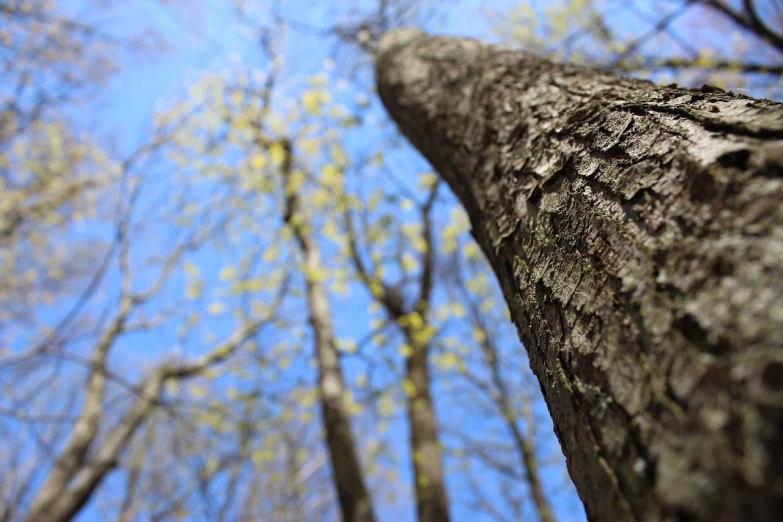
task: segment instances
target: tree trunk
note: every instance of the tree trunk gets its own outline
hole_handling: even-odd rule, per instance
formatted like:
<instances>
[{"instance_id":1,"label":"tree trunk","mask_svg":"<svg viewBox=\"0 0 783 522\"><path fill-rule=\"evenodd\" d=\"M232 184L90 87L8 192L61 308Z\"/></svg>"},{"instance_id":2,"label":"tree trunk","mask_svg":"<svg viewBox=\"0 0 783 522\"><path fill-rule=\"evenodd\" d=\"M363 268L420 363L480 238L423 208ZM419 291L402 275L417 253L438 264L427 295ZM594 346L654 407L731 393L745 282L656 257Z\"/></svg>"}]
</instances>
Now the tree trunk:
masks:
<instances>
[{"instance_id":1,"label":"tree trunk","mask_svg":"<svg viewBox=\"0 0 783 522\"><path fill-rule=\"evenodd\" d=\"M476 238L495 271L548 405L571 475L592 521L774 521L783 509L783 106L705 87L700 90L665 88L592 69L559 65L523 53L464 39L431 37L410 28L387 33L380 43L377 67L378 90L386 107L403 132L429 160L467 208Z\"/></svg>"},{"instance_id":2,"label":"tree trunk","mask_svg":"<svg viewBox=\"0 0 783 522\"><path fill-rule=\"evenodd\" d=\"M369 492L367 488L351 429L350 413L347 411L345 401L347 396L334 335L327 293L322 281L308 274L307 290L310 313L310 320L313 326L319 372L318 379L323 419L335 483L344 522L371 522L375 520ZM319 248L312 237L301 232L300 227L294 226L295 234L303 252L305 266L311 275L314 271L323 270Z\"/></svg>"},{"instance_id":3,"label":"tree trunk","mask_svg":"<svg viewBox=\"0 0 783 522\"><path fill-rule=\"evenodd\" d=\"M298 194L292 193L286 198L285 220L292 228L294 235L302 253L306 275L307 303L313 332L318 371L318 382L323 423L332 467L333 478L340 506L343 522L374 522L375 518L372 503L351 429L351 415L346 406L347 392L341 368L327 290L321 275L324 269L320 249L312 234ZM286 139L282 144L285 151L285 160L283 166L283 174L288 180L291 173L293 157L290 144Z\"/></svg>"},{"instance_id":4,"label":"tree trunk","mask_svg":"<svg viewBox=\"0 0 783 522\"><path fill-rule=\"evenodd\" d=\"M450 522L449 505L446 490L438 425L431 393L431 382L429 368L429 344L415 341L415 335L406 329L405 336L414 353L406 361L406 375L412 385L411 394L407 400L408 419L410 426L410 439L415 485L417 522Z\"/></svg>"},{"instance_id":5,"label":"tree trunk","mask_svg":"<svg viewBox=\"0 0 783 522\"><path fill-rule=\"evenodd\" d=\"M450 517L438 424L431 392L431 382L429 366L430 344L430 335L422 335L430 309L430 301L435 263L432 247L432 225L430 214L437 192L437 187L433 187L421 211L423 229L421 237L427 246L419 281L420 293L415 303L406 306L398 289L387 284L362 262L351 213L347 204L344 216L352 262L360 278L385 309L390 319L399 325L404 337L412 352L406 359L405 370L408 418L410 434L410 445L416 502L416 519L420 522L450 522ZM415 315L419 320L412 320Z\"/></svg>"}]
</instances>

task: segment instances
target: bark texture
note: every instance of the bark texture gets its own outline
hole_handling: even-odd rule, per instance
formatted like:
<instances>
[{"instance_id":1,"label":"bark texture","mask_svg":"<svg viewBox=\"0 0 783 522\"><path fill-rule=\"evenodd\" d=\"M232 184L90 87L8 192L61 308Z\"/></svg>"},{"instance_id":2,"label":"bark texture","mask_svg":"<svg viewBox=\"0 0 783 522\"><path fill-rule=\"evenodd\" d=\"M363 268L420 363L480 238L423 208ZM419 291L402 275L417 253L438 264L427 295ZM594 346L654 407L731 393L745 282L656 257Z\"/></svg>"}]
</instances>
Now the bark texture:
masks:
<instances>
[{"instance_id":1,"label":"bark texture","mask_svg":"<svg viewBox=\"0 0 783 522\"><path fill-rule=\"evenodd\" d=\"M574 481L592 521L774 521L783 509L783 105L711 89L687 90L623 78L593 69L557 65L525 53L464 39L431 37L410 28L387 33L378 47L377 78L380 97L404 134L429 160L467 208L475 236L496 273L546 399Z\"/></svg>"}]
</instances>

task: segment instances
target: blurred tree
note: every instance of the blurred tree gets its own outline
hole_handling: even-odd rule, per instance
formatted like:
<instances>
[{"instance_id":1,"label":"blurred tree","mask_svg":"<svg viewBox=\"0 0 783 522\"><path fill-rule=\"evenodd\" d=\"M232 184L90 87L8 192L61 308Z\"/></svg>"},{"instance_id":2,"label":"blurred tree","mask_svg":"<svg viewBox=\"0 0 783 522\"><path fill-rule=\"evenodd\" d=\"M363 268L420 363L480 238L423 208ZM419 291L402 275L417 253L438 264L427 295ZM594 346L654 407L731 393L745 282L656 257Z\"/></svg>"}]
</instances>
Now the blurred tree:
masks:
<instances>
[{"instance_id":1,"label":"blurred tree","mask_svg":"<svg viewBox=\"0 0 783 522\"><path fill-rule=\"evenodd\" d=\"M229 205L232 192L217 193L207 177L194 175L180 154L194 144L190 124L181 104L162 114L142 145L121 159L78 115L95 102L95 93L115 71L121 51L142 50L133 40L112 35L99 15L117 15L107 2L88 16L73 18L65 14L79 6L27 1L2 3L4 81L0 149L0 332L3 397L2 429L8 450L2 454L1 520L70 521L93 497L115 467L122 466L128 447L150 419L161 419L160 409L181 417L188 413L175 398L167 405L166 392L176 397L182 381L208 377L235 357L278 320L289 279L283 270L268 269L259 285L258 264L246 266L239 275L224 267L218 278L204 279L196 262L200 249L218 248L227 235L236 234L240 222L259 220L236 203ZM220 300L189 310L186 303L198 301L212 288L218 296L229 283L233 294L243 296L232 318L223 320L217 333L198 329L203 309L212 317L221 316L225 306ZM212 405L213 410L186 416L201 430L227 428L226 412L255 397L237 396L232 403ZM135 462L148 462L150 456L137 452L128 464L128 491L119 516L125 518L138 492L153 486L138 482L150 472L136 467ZM165 330L169 334L156 340L177 348L150 359L138 348ZM174 194L156 184L154 173L167 169L177 190ZM225 467L212 455L201 468L205 478L215 475ZM117 353L130 349L137 352L133 360ZM174 514L182 515L182 502L172 504ZM159 223L170 223L173 228L160 234ZM189 357L181 352L190 347L198 351ZM149 43L149 32L142 26L144 43ZM195 333L205 336L203 342L191 340ZM160 424L149 433L163 432Z\"/></svg>"},{"instance_id":2,"label":"blurred tree","mask_svg":"<svg viewBox=\"0 0 783 522\"><path fill-rule=\"evenodd\" d=\"M286 199L285 220L291 227L302 254L307 287L307 299L318 367L318 380L323 422L333 470L335 487L340 501L343 520L347 522L374 521L373 507L367 488L351 429L351 399L345 385L325 281L322 254L309 222L307 211L302 202L301 189L296 187L296 176L302 175L294 169L292 147L290 141L284 140L271 144L282 148L283 154L281 169L285 182Z\"/></svg>"}]
</instances>

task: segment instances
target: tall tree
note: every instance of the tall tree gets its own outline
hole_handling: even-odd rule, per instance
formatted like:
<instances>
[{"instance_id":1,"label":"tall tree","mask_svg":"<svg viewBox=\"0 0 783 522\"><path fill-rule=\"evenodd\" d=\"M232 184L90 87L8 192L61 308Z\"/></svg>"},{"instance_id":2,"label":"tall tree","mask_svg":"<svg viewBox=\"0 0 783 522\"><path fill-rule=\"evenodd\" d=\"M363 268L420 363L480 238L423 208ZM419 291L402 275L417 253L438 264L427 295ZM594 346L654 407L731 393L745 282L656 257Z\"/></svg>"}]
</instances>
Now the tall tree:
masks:
<instances>
[{"instance_id":1,"label":"tall tree","mask_svg":"<svg viewBox=\"0 0 783 522\"><path fill-rule=\"evenodd\" d=\"M312 232L312 227L299 195L291 184L294 178L292 146L290 142L284 140L280 146L284 149L284 158L281 170L285 180L287 197L284 219L291 227L302 254L307 288L307 302L313 334L318 371L318 382L324 429L332 466L333 480L338 497L344 522L375 522L372 503L351 429L351 414L348 407L348 394L341 366L330 305L326 288L321 250Z\"/></svg>"},{"instance_id":2,"label":"tall tree","mask_svg":"<svg viewBox=\"0 0 783 522\"><path fill-rule=\"evenodd\" d=\"M783 507L783 445L780 438L783 413L783 268L779 260L783 245L783 178L783 107L775 103L722 92L707 86L699 90L665 88L588 68L554 64L531 55L459 38L434 38L412 28L388 32L380 42L377 65L377 88L386 108L407 137L435 167L467 209L475 235L496 273L548 404L572 477L592 520L774 520Z\"/></svg>"},{"instance_id":3,"label":"tall tree","mask_svg":"<svg viewBox=\"0 0 783 522\"><path fill-rule=\"evenodd\" d=\"M389 318L399 325L405 343L400 350L405 360L405 375L402 384L408 397L407 414L410 432L411 457L414 474L417 517L419 521L448 522L450 518L441 451L439 431L431 389L432 383L429 361L435 328L426 322L431 308L430 302L433 286L434 259L431 211L437 195L438 182L431 187L426 202L420 207L422 227L419 243L422 254L422 268L418 283L418 295L413 304L406 304L400 289L385 282L378 274L378 267L371 269L363 262L357 242L357 234L350 210L346 208L344 215L348 234L349 254L361 281L366 284Z\"/></svg>"}]
</instances>

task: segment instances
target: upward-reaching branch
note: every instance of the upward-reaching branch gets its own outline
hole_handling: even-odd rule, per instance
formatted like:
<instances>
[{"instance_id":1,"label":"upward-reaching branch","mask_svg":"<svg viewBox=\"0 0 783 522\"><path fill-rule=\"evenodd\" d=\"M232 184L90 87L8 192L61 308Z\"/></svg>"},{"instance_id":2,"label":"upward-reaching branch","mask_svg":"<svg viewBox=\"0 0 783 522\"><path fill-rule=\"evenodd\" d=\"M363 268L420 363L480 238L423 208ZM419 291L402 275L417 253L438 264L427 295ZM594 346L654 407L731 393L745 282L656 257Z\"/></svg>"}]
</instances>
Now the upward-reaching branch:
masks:
<instances>
[{"instance_id":1,"label":"upward-reaching branch","mask_svg":"<svg viewBox=\"0 0 783 522\"><path fill-rule=\"evenodd\" d=\"M128 216L119 223L117 234L120 251L121 285L122 289L117 312L107 327L103 330L94 350L83 406L66 445L60 453L52 470L48 475L34 501L30 511L30 520L44 520L58 502L62 502L63 493L79 471L84 467L87 454L98 434L104 415L104 394L107 380L106 367L109 353L118 338L123 332L134 305L131 295L128 244L127 238Z\"/></svg>"},{"instance_id":2,"label":"upward-reaching branch","mask_svg":"<svg viewBox=\"0 0 783 522\"><path fill-rule=\"evenodd\" d=\"M778 51L783 52L783 34L775 31L764 23L759 14L754 0L742 0L743 7L743 11L739 11L734 9L720 0L699 0L704 4L715 10L730 19L739 26L751 32L775 47Z\"/></svg>"},{"instance_id":3,"label":"upward-reaching branch","mask_svg":"<svg viewBox=\"0 0 783 522\"><path fill-rule=\"evenodd\" d=\"M93 399L88 399L85 404L93 404L88 411L84 410L73 431L72 439L60 455L57 467L50 473L44 487L34 501L27 518L27 522L66 522L72 519L88 501L109 472L115 467L122 453L160 398L165 381L196 376L226 360L249 338L257 333L268 319L247 323L237 328L227 340L197 360L176 366L163 366L149 376L141 387L132 407L109 432L92 453L88 455L87 451L95 442L97 429L106 422L102 404L95 406ZM103 368L96 368L105 383L106 374ZM89 414L90 424L84 423L84 417ZM95 389L89 388L88 393L95 393ZM76 450L82 451L77 456Z\"/></svg>"}]
</instances>

